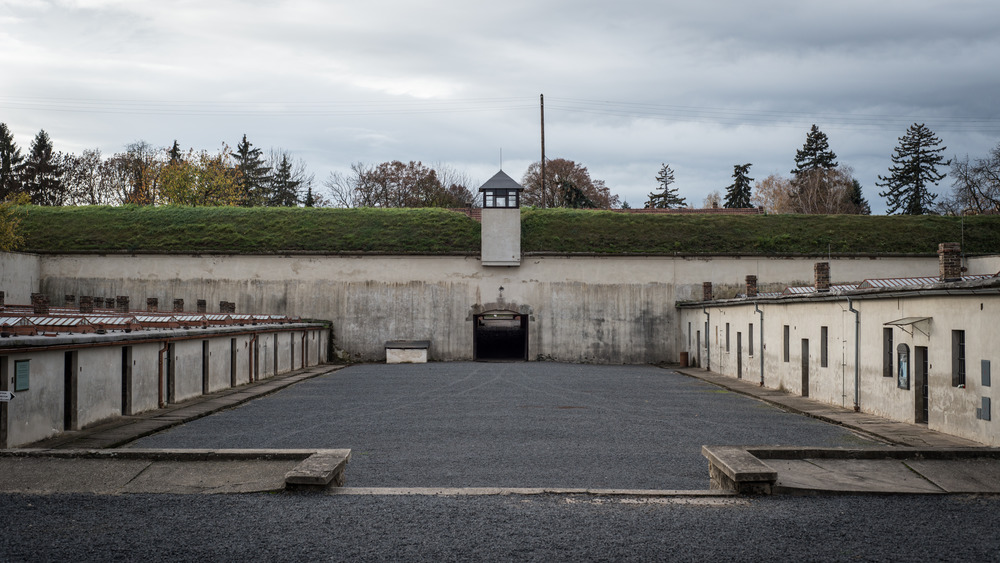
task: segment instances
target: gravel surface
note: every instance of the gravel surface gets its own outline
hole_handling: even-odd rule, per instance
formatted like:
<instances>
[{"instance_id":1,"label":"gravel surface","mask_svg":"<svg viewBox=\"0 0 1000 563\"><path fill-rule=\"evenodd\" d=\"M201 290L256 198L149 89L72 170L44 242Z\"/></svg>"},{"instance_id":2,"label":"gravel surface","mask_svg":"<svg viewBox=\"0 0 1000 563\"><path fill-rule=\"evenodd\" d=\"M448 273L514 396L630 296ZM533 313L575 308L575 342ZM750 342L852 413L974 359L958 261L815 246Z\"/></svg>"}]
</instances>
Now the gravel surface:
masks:
<instances>
[{"instance_id":1,"label":"gravel surface","mask_svg":"<svg viewBox=\"0 0 1000 563\"><path fill-rule=\"evenodd\" d=\"M707 461L701 455L701 445L781 445L862 447L874 444L836 426L779 410L767 404L670 371L650 366L601 366L535 362L527 363L434 363L418 365L358 365L297 384L280 392L133 443L133 447L174 448L351 448L354 454L346 472L349 487L536 487L658 489L708 489Z\"/></svg>"},{"instance_id":2,"label":"gravel surface","mask_svg":"<svg viewBox=\"0 0 1000 563\"><path fill-rule=\"evenodd\" d=\"M0 495L0 560L7 562L32 561L494 561L670 560L685 561L996 561L1000 548L1000 498L957 496L774 497L686 503L572 496L414 497L386 496L332 496L284 493L241 495L146 495L104 496L80 495Z\"/></svg>"}]
</instances>

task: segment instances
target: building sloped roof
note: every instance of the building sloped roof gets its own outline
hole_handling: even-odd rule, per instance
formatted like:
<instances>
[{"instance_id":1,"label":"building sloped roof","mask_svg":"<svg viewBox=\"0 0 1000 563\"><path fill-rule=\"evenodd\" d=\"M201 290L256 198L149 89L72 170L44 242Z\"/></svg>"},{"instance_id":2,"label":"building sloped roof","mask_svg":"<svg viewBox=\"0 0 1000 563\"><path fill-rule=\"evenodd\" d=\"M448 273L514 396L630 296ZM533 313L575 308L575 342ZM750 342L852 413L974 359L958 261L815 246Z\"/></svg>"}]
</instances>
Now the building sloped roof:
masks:
<instances>
[{"instance_id":1,"label":"building sloped roof","mask_svg":"<svg viewBox=\"0 0 1000 563\"><path fill-rule=\"evenodd\" d=\"M524 188L504 172L500 170L491 178L479 188L480 193L486 190L496 190L503 189L507 190L514 189L521 191L523 191Z\"/></svg>"}]
</instances>

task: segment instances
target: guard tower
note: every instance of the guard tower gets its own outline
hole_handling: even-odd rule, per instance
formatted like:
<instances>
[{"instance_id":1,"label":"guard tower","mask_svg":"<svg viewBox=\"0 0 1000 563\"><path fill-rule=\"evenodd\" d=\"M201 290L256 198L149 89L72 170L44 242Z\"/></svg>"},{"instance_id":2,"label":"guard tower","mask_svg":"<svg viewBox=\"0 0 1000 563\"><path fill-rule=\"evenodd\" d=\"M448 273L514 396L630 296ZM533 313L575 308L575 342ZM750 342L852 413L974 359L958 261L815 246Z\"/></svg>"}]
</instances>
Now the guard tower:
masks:
<instances>
[{"instance_id":1,"label":"guard tower","mask_svg":"<svg viewBox=\"0 0 1000 563\"><path fill-rule=\"evenodd\" d=\"M520 245L521 234L520 215L520 193L524 190L521 186L501 170L483 185L478 191L482 193L483 205L481 220L481 261L483 266L519 266L521 254Z\"/></svg>"}]
</instances>

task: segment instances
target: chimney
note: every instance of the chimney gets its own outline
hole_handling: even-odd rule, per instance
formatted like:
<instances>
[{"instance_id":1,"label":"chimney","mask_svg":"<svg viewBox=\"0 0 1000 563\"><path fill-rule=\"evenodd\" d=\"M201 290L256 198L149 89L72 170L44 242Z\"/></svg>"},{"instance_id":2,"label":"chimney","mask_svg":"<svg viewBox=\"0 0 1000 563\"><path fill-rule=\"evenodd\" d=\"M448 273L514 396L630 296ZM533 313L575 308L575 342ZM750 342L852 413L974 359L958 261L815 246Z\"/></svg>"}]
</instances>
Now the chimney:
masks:
<instances>
[{"instance_id":1,"label":"chimney","mask_svg":"<svg viewBox=\"0 0 1000 563\"><path fill-rule=\"evenodd\" d=\"M179 313L184 311L184 299L173 299L173 312Z\"/></svg>"},{"instance_id":2,"label":"chimney","mask_svg":"<svg viewBox=\"0 0 1000 563\"><path fill-rule=\"evenodd\" d=\"M129 313L129 296L117 296L115 302L116 300L116 305L115 309L117 313Z\"/></svg>"},{"instance_id":3,"label":"chimney","mask_svg":"<svg viewBox=\"0 0 1000 563\"><path fill-rule=\"evenodd\" d=\"M94 307L94 298L91 296L80 296L79 303L79 309L81 313L88 314L92 314Z\"/></svg>"},{"instance_id":4,"label":"chimney","mask_svg":"<svg viewBox=\"0 0 1000 563\"><path fill-rule=\"evenodd\" d=\"M829 262L817 262L814 267L815 279L815 288L817 292L828 292L830 289L830 267Z\"/></svg>"},{"instance_id":5,"label":"chimney","mask_svg":"<svg viewBox=\"0 0 1000 563\"><path fill-rule=\"evenodd\" d=\"M703 301L709 301L713 300L713 293L712 282L703 282Z\"/></svg>"},{"instance_id":6,"label":"chimney","mask_svg":"<svg viewBox=\"0 0 1000 563\"><path fill-rule=\"evenodd\" d=\"M30 297L33 313L37 315L47 315L49 312L49 302L47 296L41 293L32 293Z\"/></svg>"},{"instance_id":7,"label":"chimney","mask_svg":"<svg viewBox=\"0 0 1000 563\"><path fill-rule=\"evenodd\" d=\"M746 285L746 297L755 297L758 295L757 284L757 275L747 275L745 279Z\"/></svg>"},{"instance_id":8,"label":"chimney","mask_svg":"<svg viewBox=\"0 0 1000 563\"><path fill-rule=\"evenodd\" d=\"M66 307L70 307L75 306L76 302L76 296L74 295L65 295L64 298L64 304Z\"/></svg>"},{"instance_id":9,"label":"chimney","mask_svg":"<svg viewBox=\"0 0 1000 563\"><path fill-rule=\"evenodd\" d=\"M0 291L0 307L5 307L5 293L4 291Z\"/></svg>"},{"instance_id":10,"label":"chimney","mask_svg":"<svg viewBox=\"0 0 1000 563\"><path fill-rule=\"evenodd\" d=\"M200 314L205 314L207 311L207 301L203 299L198 299L196 303L196 312Z\"/></svg>"},{"instance_id":11,"label":"chimney","mask_svg":"<svg viewBox=\"0 0 1000 563\"><path fill-rule=\"evenodd\" d=\"M954 242L948 242L946 243L940 243L938 248L940 281L947 282L960 281L962 277L961 254L961 248L960 243Z\"/></svg>"},{"instance_id":12,"label":"chimney","mask_svg":"<svg viewBox=\"0 0 1000 563\"><path fill-rule=\"evenodd\" d=\"M158 298L152 297L154 298L146 298L146 308L147 312L158 312Z\"/></svg>"}]
</instances>

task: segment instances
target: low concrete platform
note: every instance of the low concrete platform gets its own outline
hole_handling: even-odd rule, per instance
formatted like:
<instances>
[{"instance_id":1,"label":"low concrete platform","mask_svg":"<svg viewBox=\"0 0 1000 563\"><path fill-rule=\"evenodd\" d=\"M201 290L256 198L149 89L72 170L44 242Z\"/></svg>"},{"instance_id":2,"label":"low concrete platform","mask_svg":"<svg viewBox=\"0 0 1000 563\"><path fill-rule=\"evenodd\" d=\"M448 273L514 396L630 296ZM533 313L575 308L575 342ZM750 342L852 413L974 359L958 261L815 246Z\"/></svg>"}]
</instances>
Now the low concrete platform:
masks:
<instances>
[{"instance_id":1,"label":"low concrete platform","mask_svg":"<svg viewBox=\"0 0 1000 563\"><path fill-rule=\"evenodd\" d=\"M345 482L345 468L350 458L350 450L162 450L140 449L106 450L69 450L14 449L0 451L0 493L46 494L55 493L131 494L147 493L208 494L265 492L304 487L324 489L329 485L342 486Z\"/></svg>"},{"instance_id":2,"label":"low concrete platform","mask_svg":"<svg viewBox=\"0 0 1000 563\"><path fill-rule=\"evenodd\" d=\"M711 487L743 494L818 494L843 493L861 494L1000 494L1000 450L988 448L885 448L867 449L779 448L750 448L727 446L704 446L703 455L710 461Z\"/></svg>"}]
</instances>

